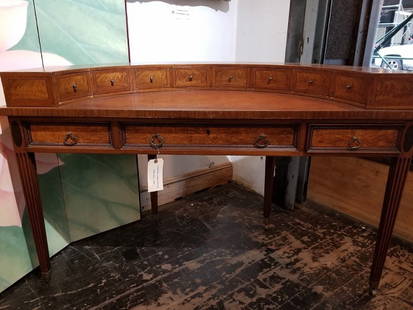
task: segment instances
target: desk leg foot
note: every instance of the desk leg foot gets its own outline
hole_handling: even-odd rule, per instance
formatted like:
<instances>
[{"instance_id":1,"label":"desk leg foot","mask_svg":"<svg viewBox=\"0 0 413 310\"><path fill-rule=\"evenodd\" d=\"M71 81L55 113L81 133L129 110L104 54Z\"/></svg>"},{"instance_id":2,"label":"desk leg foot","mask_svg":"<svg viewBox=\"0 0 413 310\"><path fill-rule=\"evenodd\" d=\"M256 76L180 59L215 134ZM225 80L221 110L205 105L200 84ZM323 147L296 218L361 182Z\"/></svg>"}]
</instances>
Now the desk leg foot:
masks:
<instances>
[{"instance_id":1,"label":"desk leg foot","mask_svg":"<svg viewBox=\"0 0 413 310\"><path fill-rule=\"evenodd\" d=\"M373 292L378 289L385 261L387 253L390 243L395 222L406 179L410 168L411 160L410 156L400 156L400 157L393 159L389 172L383 205L378 232L370 277L370 291Z\"/></svg>"},{"instance_id":2,"label":"desk leg foot","mask_svg":"<svg viewBox=\"0 0 413 310\"><path fill-rule=\"evenodd\" d=\"M41 273L48 273L50 266L48 247L43 213L41 203L36 168L34 153L29 153L24 152L20 153L16 153L25 199L30 221L40 267Z\"/></svg>"},{"instance_id":3,"label":"desk leg foot","mask_svg":"<svg viewBox=\"0 0 413 310\"><path fill-rule=\"evenodd\" d=\"M151 204L151 208L152 214L158 214L158 192L151 192L150 194ZM156 159L157 157L157 155L148 154L148 160Z\"/></svg>"},{"instance_id":4,"label":"desk leg foot","mask_svg":"<svg viewBox=\"0 0 413 310\"><path fill-rule=\"evenodd\" d=\"M270 216L272 204L273 188L274 180L275 158L274 156L266 156L265 165L265 177L264 198L264 218L269 218Z\"/></svg>"}]
</instances>

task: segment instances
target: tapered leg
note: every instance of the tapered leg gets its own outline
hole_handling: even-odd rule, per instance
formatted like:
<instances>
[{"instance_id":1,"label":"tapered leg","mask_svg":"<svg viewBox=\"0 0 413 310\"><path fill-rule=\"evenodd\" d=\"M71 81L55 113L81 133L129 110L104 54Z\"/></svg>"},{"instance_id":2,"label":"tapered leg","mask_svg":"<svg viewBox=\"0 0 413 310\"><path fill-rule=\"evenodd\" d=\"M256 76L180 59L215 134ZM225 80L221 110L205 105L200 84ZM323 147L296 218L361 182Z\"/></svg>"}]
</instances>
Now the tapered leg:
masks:
<instances>
[{"instance_id":1,"label":"tapered leg","mask_svg":"<svg viewBox=\"0 0 413 310\"><path fill-rule=\"evenodd\" d=\"M39 188L37 177L34 153L20 152L15 154L16 155L24 192L26 204L28 211L31 225L35 244L41 272L44 274L48 272L50 268L49 256L47 240L43 213L41 204Z\"/></svg>"},{"instance_id":2,"label":"tapered leg","mask_svg":"<svg viewBox=\"0 0 413 310\"><path fill-rule=\"evenodd\" d=\"M158 192L152 192L150 193L151 203L151 209L153 214L157 214L158 212ZM157 155L148 154L148 160L156 159L157 157Z\"/></svg>"},{"instance_id":3,"label":"tapered leg","mask_svg":"<svg viewBox=\"0 0 413 310\"><path fill-rule=\"evenodd\" d=\"M382 211L381 215L373 261L370 277L370 292L373 293L378 288L384 265L387 253L390 243L394 226L402 195L405 183L409 170L411 162L411 158L406 156L407 157L401 157L394 159L391 165L388 177Z\"/></svg>"},{"instance_id":4,"label":"tapered leg","mask_svg":"<svg viewBox=\"0 0 413 310\"><path fill-rule=\"evenodd\" d=\"M267 156L266 158L265 165L265 176L264 197L264 216L265 218L269 218L271 211L272 202L273 190L273 181L274 177L275 161L275 157L271 156Z\"/></svg>"}]
</instances>

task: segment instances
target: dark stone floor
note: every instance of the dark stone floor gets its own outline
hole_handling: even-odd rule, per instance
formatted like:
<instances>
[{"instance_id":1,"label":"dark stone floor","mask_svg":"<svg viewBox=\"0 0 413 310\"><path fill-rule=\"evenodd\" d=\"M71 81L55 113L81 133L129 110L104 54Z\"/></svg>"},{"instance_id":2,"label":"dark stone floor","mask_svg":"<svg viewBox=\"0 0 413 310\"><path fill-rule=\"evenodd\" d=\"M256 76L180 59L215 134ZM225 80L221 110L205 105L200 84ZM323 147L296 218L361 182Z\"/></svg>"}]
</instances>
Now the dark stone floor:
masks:
<instances>
[{"instance_id":1,"label":"dark stone floor","mask_svg":"<svg viewBox=\"0 0 413 310\"><path fill-rule=\"evenodd\" d=\"M193 195L162 207L159 216L146 216L142 221L72 244L52 259L52 272L48 283L31 274L8 290L0 296L0 309L206 309L389 309L394 310L413 309L413 251L396 244L392 246L387 262L379 294L372 299L367 293L370 261L375 234L371 229L340 216L329 214L311 206L301 206L292 212L275 209L268 226L264 225L261 209L263 198L236 184L229 184Z\"/></svg>"}]
</instances>

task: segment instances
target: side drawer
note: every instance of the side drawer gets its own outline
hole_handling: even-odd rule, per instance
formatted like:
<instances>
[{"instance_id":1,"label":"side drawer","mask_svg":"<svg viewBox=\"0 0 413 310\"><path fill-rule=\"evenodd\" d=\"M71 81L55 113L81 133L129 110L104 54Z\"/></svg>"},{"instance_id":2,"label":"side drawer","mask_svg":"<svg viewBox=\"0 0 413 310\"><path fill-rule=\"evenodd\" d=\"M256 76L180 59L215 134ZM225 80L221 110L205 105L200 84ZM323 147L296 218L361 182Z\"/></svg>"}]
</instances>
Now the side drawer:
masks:
<instances>
[{"instance_id":1,"label":"side drawer","mask_svg":"<svg viewBox=\"0 0 413 310\"><path fill-rule=\"evenodd\" d=\"M318 72L306 70L294 70L293 86L293 90L298 93L302 93L311 95L322 96L328 96L329 92L329 88L330 80L328 72Z\"/></svg>"},{"instance_id":2,"label":"side drawer","mask_svg":"<svg viewBox=\"0 0 413 310\"><path fill-rule=\"evenodd\" d=\"M285 69L254 69L253 72L254 84L254 88L259 89L285 90L288 90L290 87L290 71Z\"/></svg>"},{"instance_id":3,"label":"side drawer","mask_svg":"<svg viewBox=\"0 0 413 310\"><path fill-rule=\"evenodd\" d=\"M33 123L29 125L30 135L30 145L44 145L69 146L82 145L80 146L89 145L91 146L96 145L110 145L110 136L109 125L103 124L95 124L91 125L83 124L62 124L40 123Z\"/></svg>"},{"instance_id":4,"label":"side drawer","mask_svg":"<svg viewBox=\"0 0 413 310\"><path fill-rule=\"evenodd\" d=\"M89 73L76 73L74 74L69 74L61 75L56 77L57 81L57 86L59 101L63 101L91 95L90 78Z\"/></svg>"},{"instance_id":5,"label":"side drawer","mask_svg":"<svg viewBox=\"0 0 413 310\"><path fill-rule=\"evenodd\" d=\"M175 87L208 87L208 68L174 68L175 83Z\"/></svg>"},{"instance_id":6,"label":"side drawer","mask_svg":"<svg viewBox=\"0 0 413 310\"><path fill-rule=\"evenodd\" d=\"M240 69L228 67L222 68L224 67L215 67L214 70L214 87L223 88L247 88L247 83L248 69Z\"/></svg>"},{"instance_id":7,"label":"side drawer","mask_svg":"<svg viewBox=\"0 0 413 310\"><path fill-rule=\"evenodd\" d=\"M127 125L125 128L125 139L126 145L136 145L156 148L157 146L165 148L177 146L199 146L203 147L214 146L243 147L251 148L282 147L293 147L295 143L295 132L293 127L266 127L262 126L258 127L210 126L149 126Z\"/></svg>"},{"instance_id":8,"label":"side drawer","mask_svg":"<svg viewBox=\"0 0 413 310\"><path fill-rule=\"evenodd\" d=\"M143 90L146 89L156 89L165 88L169 87L169 78L168 69L139 69L139 68L135 70L135 88Z\"/></svg>"},{"instance_id":9,"label":"side drawer","mask_svg":"<svg viewBox=\"0 0 413 310\"><path fill-rule=\"evenodd\" d=\"M121 92L127 91L131 90L131 82L130 73L128 69L112 71L111 70L97 71L92 72L92 78L93 82L94 94L103 94Z\"/></svg>"},{"instance_id":10,"label":"side drawer","mask_svg":"<svg viewBox=\"0 0 413 310\"><path fill-rule=\"evenodd\" d=\"M398 153L399 149L401 128L397 127L380 128L376 127L354 126L347 125L339 126L322 126L324 125L316 126L310 126L309 135L309 140L308 147L309 151L341 151L357 152L380 151L392 153Z\"/></svg>"},{"instance_id":11,"label":"side drawer","mask_svg":"<svg viewBox=\"0 0 413 310\"><path fill-rule=\"evenodd\" d=\"M366 102L368 94L368 86L366 82L365 78L358 76L343 74L338 74L335 76L334 87L334 92L333 96L336 98L354 102L359 103L364 105Z\"/></svg>"}]
</instances>

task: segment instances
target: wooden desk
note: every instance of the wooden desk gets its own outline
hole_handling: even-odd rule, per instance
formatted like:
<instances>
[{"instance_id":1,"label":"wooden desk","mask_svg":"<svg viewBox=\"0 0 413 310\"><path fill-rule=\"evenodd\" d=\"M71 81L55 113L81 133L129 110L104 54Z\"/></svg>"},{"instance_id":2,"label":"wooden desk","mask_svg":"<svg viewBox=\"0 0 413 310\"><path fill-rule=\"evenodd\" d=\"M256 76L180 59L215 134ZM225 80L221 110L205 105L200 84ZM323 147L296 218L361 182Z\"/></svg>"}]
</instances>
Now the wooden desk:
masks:
<instances>
[{"instance_id":1,"label":"wooden desk","mask_svg":"<svg viewBox=\"0 0 413 310\"><path fill-rule=\"evenodd\" d=\"M392 159L370 277L370 287L372 291L378 288L412 154L413 136L413 74L388 72L383 69L320 66L276 65L206 65L121 66L88 68L77 67L2 73L1 78L4 86L7 106L0 109L0 115L6 115L9 119L36 246L41 272L49 272L49 257L33 152L76 153L123 153L168 154L255 155L266 156L264 216L269 218L271 209L271 195L275 156L323 156L327 155L388 157ZM156 211L156 196L153 196L154 207Z\"/></svg>"}]
</instances>

